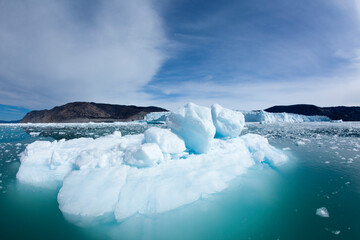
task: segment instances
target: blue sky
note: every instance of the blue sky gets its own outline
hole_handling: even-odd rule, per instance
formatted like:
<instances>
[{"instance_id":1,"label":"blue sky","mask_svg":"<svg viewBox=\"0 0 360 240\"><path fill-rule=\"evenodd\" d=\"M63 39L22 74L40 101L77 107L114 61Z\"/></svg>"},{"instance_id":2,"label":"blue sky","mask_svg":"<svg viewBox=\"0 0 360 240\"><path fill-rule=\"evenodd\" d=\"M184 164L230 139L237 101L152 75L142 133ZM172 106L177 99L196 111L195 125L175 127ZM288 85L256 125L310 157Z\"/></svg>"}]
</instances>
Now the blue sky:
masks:
<instances>
[{"instance_id":1,"label":"blue sky","mask_svg":"<svg viewBox=\"0 0 360 240\"><path fill-rule=\"evenodd\" d=\"M233 109L261 109L278 104L310 103L322 106L345 105L360 105L360 0L272 0L213 1L209 0L135 0L131 1L69 0L26 0L20 1L2 0L0 6L0 103L32 109L49 108L72 101L90 101L122 104L155 105L173 109L190 101L207 106L216 102Z\"/></svg>"},{"instance_id":2,"label":"blue sky","mask_svg":"<svg viewBox=\"0 0 360 240\"><path fill-rule=\"evenodd\" d=\"M0 120L10 121L14 120L18 120L22 119L27 112L29 112L29 110L25 108L19 107L9 106L0 104Z\"/></svg>"}]
</instances>

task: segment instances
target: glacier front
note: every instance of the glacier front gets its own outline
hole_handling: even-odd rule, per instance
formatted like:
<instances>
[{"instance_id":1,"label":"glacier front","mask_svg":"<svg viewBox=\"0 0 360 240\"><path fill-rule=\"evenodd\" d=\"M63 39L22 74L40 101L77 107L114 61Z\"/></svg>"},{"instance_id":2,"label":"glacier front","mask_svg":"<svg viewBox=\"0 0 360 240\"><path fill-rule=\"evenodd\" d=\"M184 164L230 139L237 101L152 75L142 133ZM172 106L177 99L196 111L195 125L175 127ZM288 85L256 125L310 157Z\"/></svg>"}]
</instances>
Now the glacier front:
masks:
<instances>
[{"instance_id":1,"label":"glacier front","mask_svg":"<svg viewBox=\"0 0 360 240\"><path fill-rule=\"evenodd\" d=\"M307 116L298 114L286 113L271 113L261 110L259 111L241 111L244 115L246 123L247 122L251 122L270 123L277 123L282 122L291 123L312 122L327 122L331 121L331 119L325 116Z\"/></svg>"}]
</instances>

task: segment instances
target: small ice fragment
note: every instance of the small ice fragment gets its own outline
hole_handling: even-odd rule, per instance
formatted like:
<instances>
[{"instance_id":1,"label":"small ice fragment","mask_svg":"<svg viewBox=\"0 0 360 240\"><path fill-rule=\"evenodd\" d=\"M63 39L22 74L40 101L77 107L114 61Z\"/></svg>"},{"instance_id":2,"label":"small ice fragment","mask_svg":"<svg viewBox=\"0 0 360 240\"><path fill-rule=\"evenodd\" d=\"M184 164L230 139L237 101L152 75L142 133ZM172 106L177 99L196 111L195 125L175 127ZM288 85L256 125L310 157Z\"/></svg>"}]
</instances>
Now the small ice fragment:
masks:
<instances>
[{"instance_id":1,"label":"small ice fragment","mask_svg":"<svg viewBox=\"0 0 360 240\"><path fill-rule=\"evenodd\" d=\"M40 134L40 132L30 132L29 134L32 136L39 136Z\"/></svg>"},{"instance_id":2,"label":"small ice fragment","mask_svg":"<svg viewBox=\"0 0 360 240\"><path fill-rule=\"evenodd\" d=\"M350 184L350 183L349 181L344 184L348 185Z\"/></svg>"},{"instance_id":3,"label":"small ice fragment","mask_svg":"<svg viewBox=\"0 0 360 240\"><path fill-rule=\"evenodd\" d=\"M336 235L339 235L341 231L339 230L334 230L330 232L334 234Z\"/></svg>"},{"instance_id":4,"label":"small ice fragment","mask_svg":"<svg viewBox=\"0 0 360 240\"><path fill-rule=\"evenodd\" d=\"M297 140L296 145L304 145L307 144L303 141L298 141Z\"/></svg>"},{"instance_id":5,"label":"small ice fragment","mask_svg":"<svg viewBox=\"0 0 360 240\"><path fill-rule=\"evenodd\" d=\"M281 150L286 151L290 151L292 149L288 147L286 147Z\"/></svg>"},{"instance_id":6,"label":"small ice fragment","mask_svg":"<svg viewBox=\"0 0 360 240\"><path fill-rule=\"evenodd\" d=\"M316 211L316 215L320 216L321 217L327 217L327 218L329 217L329 213L327 209L324 207L320 207L322 208L318 208Z\"/></svg>"},{"instance_id":7,"label":"small ice fragment","mask_svg":"<svg viewBox=\"0 0 360 240\"><path fill-rule=\"evenodd\" d=\"M329 164L331 162L329 161L325 161L325 164Z\"/></svg>"}]
</instances>

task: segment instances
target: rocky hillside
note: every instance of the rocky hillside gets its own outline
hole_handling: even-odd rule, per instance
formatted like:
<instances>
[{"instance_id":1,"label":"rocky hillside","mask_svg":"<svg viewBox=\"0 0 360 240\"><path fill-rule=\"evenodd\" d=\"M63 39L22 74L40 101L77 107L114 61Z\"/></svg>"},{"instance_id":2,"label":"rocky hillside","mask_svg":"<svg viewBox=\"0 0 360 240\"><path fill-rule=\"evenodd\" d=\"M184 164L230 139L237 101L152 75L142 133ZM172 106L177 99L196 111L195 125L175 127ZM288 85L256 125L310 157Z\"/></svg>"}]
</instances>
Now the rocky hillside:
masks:
<instances>
[{"instance_id":1,"label":"rocky hillside","mask_svg":"<svg viewBox=\"0 0 360 240\"><path fill-rule=\"evenodd\" d=\"M147 113L154 112L163 112L168 110L162 108L150 106L151 107L143 107L122 105L102 104L90 102L74 102L59 106L52 108L54 109L48 110L32 111L26 114L26 116L19 122L24 123L71 123L94 122L104 122L125 121L142 120Z\"/></svg>"},{"instance_id":2,"label":"rocky hillside","mask_svg":"<svg viewBox=\"0 0 360 240\"><path fill-rule=\"evenodd\" d=\"M274 106L264 110L267 112L278 113L282 112L300 114L309 116L314 115L326 116L333 120L354 121L360 121L360 107L347 107L343 106L333 107L320 107L313 105L301 104L296 105L280 106Z\"/></svg>"}]
</instances>

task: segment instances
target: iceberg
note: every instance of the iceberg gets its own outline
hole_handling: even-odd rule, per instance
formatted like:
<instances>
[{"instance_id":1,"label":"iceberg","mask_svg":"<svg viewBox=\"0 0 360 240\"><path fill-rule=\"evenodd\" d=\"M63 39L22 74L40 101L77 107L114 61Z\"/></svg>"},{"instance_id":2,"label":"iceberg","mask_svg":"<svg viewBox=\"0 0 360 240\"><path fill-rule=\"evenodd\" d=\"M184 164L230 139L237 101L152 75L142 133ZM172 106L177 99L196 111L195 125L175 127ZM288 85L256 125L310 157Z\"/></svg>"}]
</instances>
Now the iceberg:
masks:
<instances>
[{"instance_id":1,"label":"iceberg","mask_svg":"<svg viewBox=\"0 0 360 240\"><path fill-rule=\"evenodd\" d=\"M216 134L221 137L234 137L239 136L244 127L245 122L244 115L240 112L239 112L224 108L218 104L214 104L211 108L212 119L214 124L216 128Z\"/></svg>"},{"instance_id":2,"label":"iceberg","mask_svg":"<svg viewBox=\"0 0 360 240\"><path fill-rule=\"evenodd\" d=\"M259 111L240 111L244 114L246 123L247 122L252 122L269 123L273 123L282 122L291 123L310 122L329 122L332 120L331 119L325 116L307 116L298 114L284 113L269 113L265 111L261 110Z\"/></svg>"},{"instance_id":3,"label":"iceberg","mask_svg":"<svg viewBox=\"0 0 360 240\"><path fill-rule=\"evenodd\" d=\"M270 145L265 137L254 134L239 135L244 123L242 116L218 105L213 105L213 112L208 108L189 103L177 112L170 114L167 121L170 128L150 128L142 134L122 136L120 132L95 139L87 138L53 141L37 141L29 144L21 155L21 165L17 174L17 180L37 186L61 186L57 198L60 209L68 219L77 223L83 223L89 220L110 221L116 221L121 222L136 214L151 216L155 214L167 212L224 190L237 177L247 172L249 168L257 164L267 164L271 166L276 166L285 163L288 157L281 151ZM221 138L214 138L216 131L227 137Z\"/></svg>"}]
</instances>

